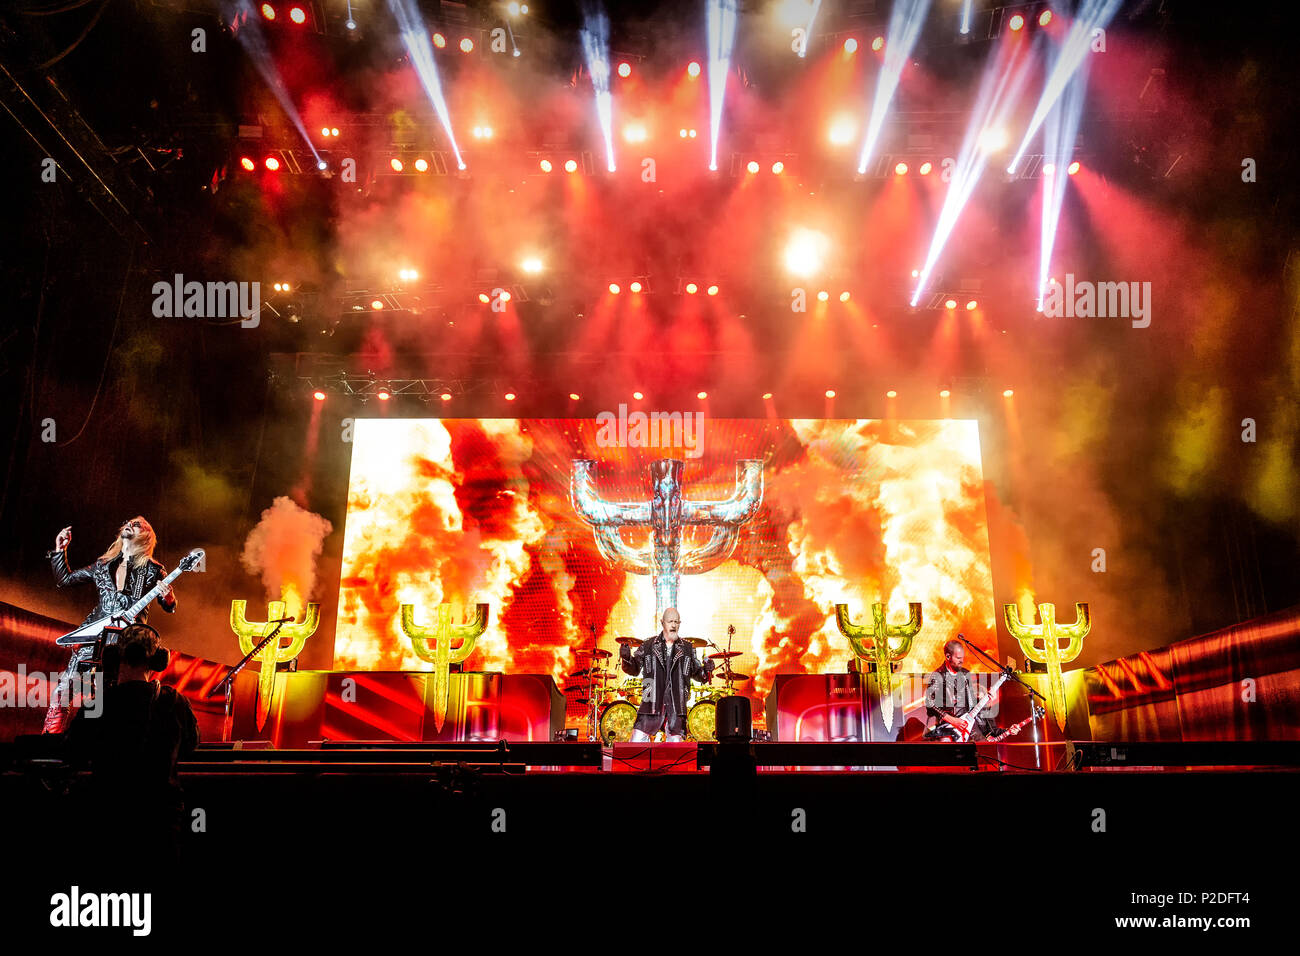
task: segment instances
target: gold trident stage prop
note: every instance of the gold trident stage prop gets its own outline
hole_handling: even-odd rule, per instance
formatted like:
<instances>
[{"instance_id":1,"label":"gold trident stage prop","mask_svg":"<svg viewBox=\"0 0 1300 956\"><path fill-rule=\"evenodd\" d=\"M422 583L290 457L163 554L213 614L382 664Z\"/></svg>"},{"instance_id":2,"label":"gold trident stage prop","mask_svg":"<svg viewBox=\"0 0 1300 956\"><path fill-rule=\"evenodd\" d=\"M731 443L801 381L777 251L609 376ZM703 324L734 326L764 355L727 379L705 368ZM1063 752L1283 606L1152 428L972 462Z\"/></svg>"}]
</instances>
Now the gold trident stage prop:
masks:
<instances>
[{"instance_id":1,"label":"gold trident stage prop","mask_svg":"<svg viewBox=\"0 0 1300 956\"><path fill-rule=\"evenodd\" d=\"M269 713L273 694L276 664L291 661L300 654L306 641L316 630L319 624L320 604L308 603L303 622L285 622L277 635L279 639L270 642L258 655L260 666L256 712L256 728L261 730ZM250 654L261 640L270 635L278 619L285 617L286 603L282 601L268 601L267 622L250 622L245 618L246 600L231 600L230 626L239 639L241 649L245 655ZM282 646L282 638L290 638L289 644Z\"/></svg>"},{"instance_id":2,"label":"gold trident stage prop","mask_svg":"<svg viewBox=\"0 0 1300 956\"><path fill-rule=\"evenodd\" d=\"M452 624L451 619L451 605L443 603L437 607L437 621L432 625L417 625L414 620L414 605L401 604L401 629L411 641L416 654L423 660L434 664L434 715L436 731L441 731L446 715L449 692L449 668L452 663L461 663L469 657L479 636L485 631L488 622L489 604L477 603L474 620L465 624ZM452 648L453 641L459 641L459 647Z\"/></svg>"},{"instance_id":3,"label":"gold trident stage prop","mask_svg":"<svg viewBox=\"0 0 1300 956\"><path fill-rule=\"evenodd\" d=\"M1061 667L1061 663L1073 661L1081 652L1083 641L1090 629L1089 604L1076 602L1076 622L1068 625L1056 623L1055 606L1050 603L1038 604L1039 625L1028 625L1020 622L1017 605L1013 604L1004 605L1005 622L1009 632L1018 642L1027 660L1046 664L1049 678L1049 703L1059 727L1064 731L1066 720L1065 691ZM1063 651L1058 643L1063 637L1070 641ZM1038 649L1034 643L1043 640L1043 649Z\"/></svg>"},{"instance_id":4,"label":"gold trident stage prop","mask_svg":"<svg viewBox=\"0 0 1300 956\"><path fill-rule=\"evenodd\" d=\"M875 662L882 717L887 729L892 730L893 712L893 688L891 663L904 659L910 651L913 639L922 626L922 604L909 602L909 618L904 625L886 625L883 603L875 603L871 606L873 622L871 627L851 623L847 604L836 604L836 620L840 631L849 641L858 659L872 658ZM899 645L891 646L891 639L900 641ZM864 643L863 638L871 638L870 644Z\"/></svg>"}]
</instances>

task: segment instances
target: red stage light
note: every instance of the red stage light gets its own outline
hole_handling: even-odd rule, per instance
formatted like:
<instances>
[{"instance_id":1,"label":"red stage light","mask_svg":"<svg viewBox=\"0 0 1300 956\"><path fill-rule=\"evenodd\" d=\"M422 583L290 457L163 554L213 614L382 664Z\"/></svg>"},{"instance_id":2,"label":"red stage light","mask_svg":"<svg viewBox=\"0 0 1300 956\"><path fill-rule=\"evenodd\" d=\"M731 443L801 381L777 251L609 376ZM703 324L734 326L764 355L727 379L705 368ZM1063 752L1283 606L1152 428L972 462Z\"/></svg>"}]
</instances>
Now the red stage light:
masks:
<instances>
[{"instance_id":1,"label":"red stage light","mask_svg":"<svg viewBox=\"0 0 1300 956\"><path fill-rule=\"evenodd\" d=\"M261 11L262 15L265 19L273 21L276 17L276 12L272 5L268 3L261 4Z\"/></svg>"},{"instance_id":2,"label":"red stage light","mask_svg":"<svg viewBox=\"0 0 1300 956\"><path fill-rule=\"evenodd\" d=\"M971 299L966 304L966 308L968 311L972 311L976 309L978 304L977 300Z\"/></svg>"},{"instance_id":3,"label":"red stage light","mask_svg":"<svg viewBox=\"0 0 1300 956\"><path fill-rule=\"evenodd\" d=\"M1025 21L1023 16L1019 14L1011 16L1009 23L1009 28L1013 31L1018 31L1023 28Z\"/></svg>"},{"instance_id":4,"label":"red stage light","mask_svg":"<svg viewBox=\"0 0 1300 956\"><path fill-rule=\"evenodd\" d=\"M836 395L836 391L828 389L825 393L825 397L829 399L830 398L834 398Z\"/></svg>"},{"instance_id":5,"label":"red stage light","mask_svg":"<svg viewBox=\"0 0 1300 956\"><path fill-rule=\"evenodd\" d=\"M541 170L548 173L552 171L553 167L551 162L546 159L542 159L539 164Z\"/></svg>"},{"instance_id":6,"label":"red stage light","mask_svg":"<svg viewBox=\"0 0 1300 956\"><path fill-rule=\"evenodd\" d=\"M246 156L241 158L240 162L242 167L247 171L253 171L256 166L255 162L249 157Z\"/></svg>"},{"instance_id":7,"label":"red stage light","mask_svg":"<svg viewBox=\"0 0 1300 956\"><path fill-rule=\"evenodd\" d=\"M577 393L570 393L569 396L570 400L575 401L580 400L580 395Z\"/></svg>"},{"instance_id":8,"label":"red stage light","mask_svg":"<svg viewBox=\"0 0 1300 956\"><path fill-rule=\"evenodd\" d=\"M685 291L689 294L693 295L698 291L698 287L696 283L690 281L685 287Z\"/></svg>"},{"instance_id":9,"label":"red stage light","mask_svg":"<svg viewBox=\"0 0 1300 956\"><path fill-rule=\"evenodd\" d=\"M1077 174L1080 170L1081 167L1079 161L1073 161L1067 168L1067 173L1072 176Z\"/></svg>"},{"instance_id":10,"label":"red stage light","mask_svg":"<svg viewBox=\"0 0 1300 956\"><path fill-rule=\"evenodd\" d=\"M710 285L706 291L709 296L716 296L719 291L719 287L716 285Z\"/></svg>"},{"instance_id":11,"label":"red stage light","mask_svg":"<svg viewBox=\"0 0 1300 956\"><path fill-rule=\"evenodd\" d=\"M846 302L850 300L850 293L847 291L843 291L838 298L842 302Z\"/></svg>"},{"instance_id":12,"label":"red stage light","mask_svg":"<svg viewBox=\"0 0 1300 956\"><path fill-rule=\"evenodd\" d=\"M272 172L278 171L280 164L279 160L273 156L268 156L265 160L265 167Z\"/></svg>"},{"instance_id":13,"label":"red stage light","mask_svg":"<svg viewBox=\"0 0 1300 956\"><path fill-rule=\"evenodd\" d=\"M1045 10L1039 15L1038 22L1040 26L1045 26L1051 22L1053 14L1050 10Z\"/></svg>"},{"instance_id":14,"label":"red stage light","mask_svg":"<svg viewBox=\"0 0 1300 956\"><path fill-rule=\"evenodd\" d=\"M631 70L630 64L626 62L621 62L618 67L618 76L625 78L630 76Z\"/></svg>"},{"instance_id":15,"label":"red stage light","mask_svg":"<svg viewBox=\"0 0 1300 956\"><path fill-rule=\"evenodd\" d=\"M481 303L486 304L490 303L490 297L485 293L479 293L478 298Z\"/></svg>"},{"instance_id":16,"label":"red stage light","mask_svg":"<svg viewBox=\"0 0 1300 956\"><path fill-rule=\"evenodd\" d=\"M899 161L895 166L894 171L896 175L905 175L908 171L908 165L904 162Z\"/></svg>"},{"instance_id":17,"label":"red stage light","mask_svg":"<svg viewBox=\"0 0 1300 956\"><path fill-rule=\"evenodd\" d=\"M504 303L508 303L513 298L510 292L503 289L500 293L500 300Z\"/></svg>"},{"instance_id":18,"label":"red stage light","mask_svg":"<svg viewBox=\"0 0 1300 956\"><path fill-rule=\"evenodd\" d=\"M820 290L817 295L818 301L825 302L829 300L829 292L825 290Z\"/></svg>"},{"instance_id":19,"label":"red stage light","mask_svg":"<svg viewBox=\"0 0 1300 956\"><path fill-rule=\"evenodd\" d=\"M326 395L322 390L316 390L313 394L314 399L317 401L325 401Z\"/></svg>"},{"instance_id":20,"label":"red stage light","mask_svg":"<svg viewBox=\"0 0 1300 956\"><path fill-rule=\"evenodd\" d=\"M512 392L506 392L503 398L507 401L514 401L516 398L516 394Z\"/></svg>"},{"instance_id":21,"label":"red stage light","mask_svg":"<svg viewBox=\"0 0 1300 956\"><path fill-rule=\"evenodd\" d=\"M878 52L882 50L886 41L883 36L876 36L872 42L872 51Z\"/></svg>"},{"instance_id":22,"label":"red stage light","mask_svg":"<svg viewBox=\"0 0 1300 956\"><path fill-rule=\"evenodd\" d=\"M620 286L616 283L610 283L608 287L610 293L615 295L619 294L621 290Z\"/></svg>"},{"instance_id":23,"label":"red stage light","mask_svg":"<svg viewBox=\"0 0 1300 956\"><path fill-rule=\"evenodd\" d=\"M688 65L687 70L688 75L692 78L698 77L701 71L701 68L699 63L695 61L691 61Z\"/></svg>"},{"instance_id":24,"label":"red stage light","mask_svg":"<svg viewBox=\"0 0 1300 956\"><path fill-rule=\"evenodd\" d=\"M448 392L444 392L440 394L440 399L444 402L448 402L452 399L452 395Z\"/></svg>"},{"instance_id":25,"label":"red stage light","mask_svg":"<svg viewBox=\"0 0 1300 956\"><path fill-rule=\"evenodd\" d=\"M1042 170L1044 175L1050 175L1054 174L1055 168L1053 163L1048 162L1043 165Z\"/></svg>"},{"instance_id":26,"label":"red stage light","mask_svg":"<svg viewBox=\"0 0 1300 956\"><path fill-rule=\"evenodd\" d=\"M780 161L772 163L771 172L775 175L780 175L784 169L784 164Z\"/></svg>"},{"instance_id":27,"label":"red stage light","mask_svg":"<svg viewBox=\"0 0 1300 956\"><path fill-rule=\"evenodd\" d=\"M1012 389L1009 388L1003 391L1003 396L1007 398L1013 397L1014 393Z\"/></svg>"},{"instance_id":28,"label":"red stage light","mask_svg":"<svg viewBox=\"0 0 1300 956\"><path fill-rule=\"evenodd\" d=\"M927 162L922 163L918 171L920 175L928 175L932 170L932 165L928 160Z\"/></svg>"},{"instance_id":29,"label":"red stage light","mask_svg":"<svg viewBox=\"0 0 1300 956\"><path fill-rule=\"evenodd\" d=\"M634 281L630 284L629 288L632 293L640 293L642 290L642 284L638 281Z\"/></svg>"},{"instance_id":30,"label":"red stage light","mask_svg":"<svg viewBox=\"0 0 1300 956\"><path fill-rule=\"evenodd\" d=\"M422 172L426 172L428 168L428 163L424 158L420 158L415 161L414 166L417 171Z\"/></svg>"},{"instance_id":31,"label":"red stage light","mask_svg":"<svg viewBox=\"0 0 1300 956\"><path fill-rule=\"evenodd\" d=\"M378 311L383 309L384 305L383 301L379 299L374 299L370 304L372 310Z\"/></svg>"},{"instance_id":32,"label":"red stage light","mask_svg":"<svg viewBox=\"0 0 1300 956\"><path fill-rule=\"evenodd\" d=\"M403 171L404 165L400 159L395 157L390 160L390 166L394 171L399 173Z\"/></svg>"},{"instance_id":33,"label":"red stage light","mask_svg":"<svg viewBox=\"0 0 1300 956\"><path fill-rule=\"evenodd\" d=\"M577 168L576 160L570 159L565 162L564 167L565 171L571 173L575 172Z\"/></svg>"},{"instance_id":34,"label":"red stage light","mask_svg":"<svg viewBox=\"0 0 1300 956\"><path fill-rule=\"evenodd\" d=\"M945 308L949 310L953 310L956 308L957 304L956 300L950 298L945 301Z\"/></svg>"},{"instance_id":35,"label":"red stage light","mask_svg":"<svg viewBox=\"0 0 1300 956\"><path fill-rule=\"evenodd\" d=\"M697 393L697 399L701 400L705 400L708 396L706 391L701 391Z\"/></svg>"},{"instance_id":36,"label":"red stage light","mask_svg":"<svg viewBox=\"0 0 1300 956\"><path fill-rule=\"evenodd\" d=\"M886 397L891 399L896 398L898 394L896 390L891 389L886 392Z\"/></svg>"},{"instance_id":37,"label":"red stage light","mask_svg":"<svg viewBox=\"0 0 1300 956\"><path fill-rule=\"evenodd\" d=\"M763 400L767 401L773 399L773 393L769 392L765 392L762 396Z\"/></svg>"},{"instance_id":38,"label":"red stage light","mask_svg":"<svg viewBox=\"0 0 1300 956\"><path fill-rule=\"evenodd\" d=\"M446 44L446 39L444 35L436 31L432 36L432 40L435 47L439 49L445 48Z\"/></svg>"},{"instance_id":39,"label":"red stage light","mask_svg":"<svg viewBox=\"0 0 1300 956\"><path fill-rule=\"evenodd\" d=\"M940 397L945 399L950 397L950 390L946 389L942 389L939 393Z\"/></svg>"},{"instance_id":40,"label":"red stage light","mask_svg":"<svg viewBox=\"0 0 1300 956\"><path fill-rule=\"evenodd\" d=\"M464 53L469 53L473 51L474 47L474 43L472 39L467 36L460 41L460 50Z\"/></svg>"},{"instance_id":41,"label":"red stage light","mask_svg":"<svg viewBox=\"0 0 1300 956\"><path fill-rule=\"evenodd\" d=\"M634 400L640 401L645 397L641 391L634 391L633 396Z\"/></svg>"},{"instance_id":42,"label":"red stage light","mask_svg":"<svg viewBox=\"0 0 1300 956\"><path fill-rule=\"evenodd\" d=\"M390 392L386 389L381 389L375 394L379 401L388 401L391 396Z\"/></svg>"},{"instance_id":43,"label":"red stage light","mask_svg":"<svg viewBox=\"0 0 1300 956\"><path fill-rule=\"evenodd\" d=\"M747 163L747 171L751 174L755 174L759 172L760 167L758 162L752 160Z\"/></svg>"},{"instance_id":44,"label":"red stage light","mask_svg":"<svg viewBox=\"0 0 1300 956\"><path fill-rule=\"evenodd\" d=\"M849 38L845 40L843 48L846 53L851 54L856 52L858 48L858 41L854 38Z\"/></svg>"},{"instance_id":45,"label":"red stage light","mask_svg":"<svg viewBox=\"0 0 1300 956\"><path fill-rule=\"evenodd\" d=\"M302 7L295 6L290 8L289 16L290 20L296 24L301 25L306 22L306 14Z\"/></svg>"}]
</instances>

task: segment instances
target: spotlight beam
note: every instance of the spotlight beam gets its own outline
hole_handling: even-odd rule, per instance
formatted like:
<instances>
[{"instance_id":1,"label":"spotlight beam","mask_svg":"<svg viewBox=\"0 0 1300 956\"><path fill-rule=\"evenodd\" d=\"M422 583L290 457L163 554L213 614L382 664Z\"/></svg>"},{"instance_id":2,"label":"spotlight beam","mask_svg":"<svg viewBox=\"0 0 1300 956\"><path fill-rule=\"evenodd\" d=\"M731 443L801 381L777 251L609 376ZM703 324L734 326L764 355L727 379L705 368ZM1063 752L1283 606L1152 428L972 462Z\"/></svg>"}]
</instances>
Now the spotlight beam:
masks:
<instances>
[{"instance_id":1,"label":"spotlight beam","mask_svg":"<svg viewBox=\"0 0 1300 956\"><path fill-rule=\"evenodd\" d=\"M1066 188L1070 177L1065 173L1072 154L1083 109L1088 77L1087 63L1071 77L1063 96L1052 110L1044 127L1044 139L1045 161L1054 164L1054 174L1044 177L1040 246L1040 265L1037 290L1037 307L1041 311Z\"/></svg>"},{"instance_id":2,"label":"spotlight beam","mask_svg":"<svg viewBox=\"0 0 1300 956\"><path fill-rule=\"evenodd\" d=\"M1046 119L1049 111L1063 93L1070 78L1080 67L1089 52L1093 31L1107 26L1120 7L1122 0L1082 0L1075 19L1068 29L1022 141L1007 169L1013 175L1032 138Z\"/></svg>"},{"instance_id":3,"label":"spotlight beam","mask_svg":"<svg viewBox=\"0 0 1300 956\"><path fill-rule=\"evenodd\" d=\"M961 213L988 165L989 153L983 144L987 130L1005 126L1029 75L1030 58L1024 45L1008 41L999 48L994 62L982 79L974 108L938 219L925 264L921 270L910 304L916 305L932 271L952 232Z\"/></svg>"},{"instance_id":4,"label":"spotlight beam","mask_svg":"<svg viewBox=\"0 0 1300 956\"><path fill-rule=\"evenodd\" d=\"M805 58L808 45L812 35L812 28L820 9L821 4L821 0L814 0L805 30L804 41L799 52L799 58Z\"/></svg>"},{"instance_id":5,"label":"spotlight beam","mask_svg":"<svg viewBox=\"0 0 1300 956\"><path fill-rule=\"evenodd\" d=\"M707 0L708 75L711 121L711 149L709 170L717 170L717 152L725 90L733 51L738 17L737 0Z\"/></svg>"},{"instance_id":6,"label":"spotlight beam","mask_svg":"<svg viewBox=\"0 0 1300 956\"><path fill-rule=\"evenodd\" d=\"M921 32L931 0L895 0L891 12L882 67L876 84L865 138L858 165L858 174L864 174L872 154L878 142L885 118L901 77L901 71L907 63Z\"/></svg>"},{"instance_id":7,"label":"spotlight beam","mask_svg":"<svg viewBox=\"0 0 1300 956\"><path fill-rule=\"evenodd\" d=\"M462 157L453 131L446 99L443 93L441 82L434 58L430 35L421 15L413 0L388 0L388 6L397 21L401 40L409 55L411 62L451 144L459 169L465 169L466 165Z\"/></svg>"},{"instance_id":8,"label":"spotlight beam","mask_svg":"<svg viewBox=\"0 0 1300 956\"><path fill-rule=\"evenodd\" d=\"M255 14L250 0L238 0L236 7L238 14L230 21L237 26L234 31L237 38L252 62L313 155L318 167L322 160L308 135L300 114L294 104L280 72L267 46L266 37L261 28L261 21Z\"/></svg>"},{"instance_id":9,"label":"spotlight beam","mask_svg":"<svg viewBox=\"0 0 1300 956\"><path fill-rule=\"evenodd\" d=\"M583 7L584 24L580 32L580 36L585 59L595 93L597 114L606 145L607 169L613 173L616 168L613 143L612 96L610 88L609 23L604 9L595 4L585 3Z\"/></svg>"}]
</instances>

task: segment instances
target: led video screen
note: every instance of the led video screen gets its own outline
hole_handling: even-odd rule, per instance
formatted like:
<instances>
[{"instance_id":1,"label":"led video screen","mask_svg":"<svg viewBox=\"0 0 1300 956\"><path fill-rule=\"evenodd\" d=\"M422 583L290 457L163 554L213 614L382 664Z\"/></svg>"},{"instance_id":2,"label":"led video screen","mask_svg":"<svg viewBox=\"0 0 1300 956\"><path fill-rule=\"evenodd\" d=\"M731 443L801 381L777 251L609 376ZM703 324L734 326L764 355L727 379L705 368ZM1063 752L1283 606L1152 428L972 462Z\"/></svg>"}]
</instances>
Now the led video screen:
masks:
<instances>
[{"instance_id":1,"label":"led video screen","mask_svg":"<svg viewBox=\"0 0 1300 956\"><path fill-rule=\"evenodd\" d=\"M333 667L354 670L430 670L401 629L401 605L412 604L415 622L435 622L439 603L453 604L453 621L470 620L473 604L489 604L489 622L463 666L465 670L549 674L558 682L587 663L594 645L618 653L617 636L650 637L659 630L656 609L671 600L681 612L683 634L740 652L732 667L753 678L740 688L761 704L777 674L844 672L854 654L835 623L835 604L847 603L853 621L871 623L871 603L884 602L888 621L906 622L909 601L923 604L924 625L898 669L925 672L941 663L943 643L960 632L991 653L997 648L990 551L977 423L952 420L725 420L680 413L651 419L622 409L590 419L365 419L355 423Z\"/></svg>"}]
</instances>

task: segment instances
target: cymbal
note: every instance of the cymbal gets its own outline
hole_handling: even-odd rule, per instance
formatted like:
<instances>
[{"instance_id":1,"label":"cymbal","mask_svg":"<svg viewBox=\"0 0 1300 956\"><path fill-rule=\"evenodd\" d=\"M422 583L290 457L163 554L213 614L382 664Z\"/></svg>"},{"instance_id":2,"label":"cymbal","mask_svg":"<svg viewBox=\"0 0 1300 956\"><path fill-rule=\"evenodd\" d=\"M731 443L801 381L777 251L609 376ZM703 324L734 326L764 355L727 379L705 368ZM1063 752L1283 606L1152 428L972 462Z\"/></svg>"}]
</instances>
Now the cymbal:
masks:
<instances>
[{"instance_id":1,"label":"cymbal","mask_svg":"<svg viewBox=\"0 0 1300 956\"><path fill-rule=\"evenodd\" d=\"M720 677L726 682L743 682L751 679L751 675L743 674L734 672L726 673L714 674Z\"/></svg>"},{"instance_id":2,"label":"cymbal","mask_svg":"<svg viewBox=\"0 0 1300 956\"><path fill-rule=\"evenodd\" d=\"M585 705L589 703L589 698L576 698L570 703Z\"/></svg>"},{"instance_id":3,"label":"cymbal","mask_svg":"<svg viewBox=\"0 0 1300 956\"><path fill-rule=\"evenodd\" d=\"M708 659L726 659L741 656L742 652L736 651L728 651L724 652L719 652L708 655Z\"/></svg>"},{"instance_id":4,"label":"cymbal","mask_svg":"<svg viewBox=\"0 0 1300 956\"><path fill-rule=\"evenodd\" d=\"M589 652L591 657L597 659L606 659L612 657L612 652L608 650L598 648Z\"/></svg>"},{"instance_id":5,"label":"cymbal","mask_svg":"<svg viewBox=\"0 0 1300 956\"><path fill-rule=\"evenodd\" d=\"M644 640L633 637L620 636L615 638L616 642L621 645L638 646L646 642Z\"/></svg>"},{"instance_id":6,"label":"cymbal","mask_svg":"<svg viewBox=\"0 0 1300 956\"><path fill-rule=\"evenodd\" d=\"M707 646L709 642L706 640L701 638L687 637L681 637L680 639L685 641L693 646L697 648Z\"/></svg>"}]
</instances>

